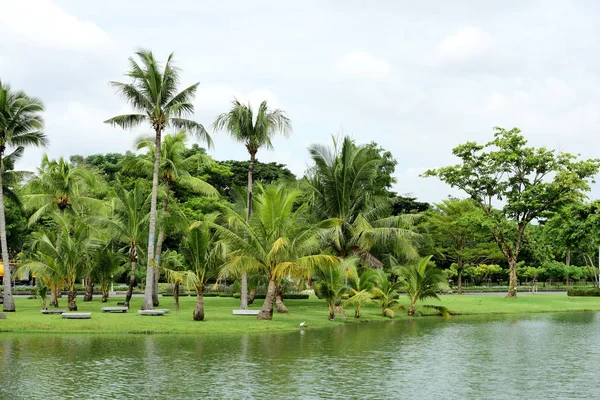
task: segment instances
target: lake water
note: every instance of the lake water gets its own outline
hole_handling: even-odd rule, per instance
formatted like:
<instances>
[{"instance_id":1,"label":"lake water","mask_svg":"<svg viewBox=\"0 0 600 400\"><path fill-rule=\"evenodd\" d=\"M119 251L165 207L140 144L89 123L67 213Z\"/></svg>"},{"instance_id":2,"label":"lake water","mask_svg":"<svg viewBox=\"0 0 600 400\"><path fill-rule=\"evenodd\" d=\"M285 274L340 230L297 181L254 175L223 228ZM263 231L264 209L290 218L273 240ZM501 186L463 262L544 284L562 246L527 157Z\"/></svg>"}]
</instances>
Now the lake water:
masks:
<instances>
[{"instance_id":1,"label":"lake water","mask_svg":"<svg viewBox=\"0 0 600 400\"><path fill-rule=\"evenodd\" d=\"M90 335L17 335L0 333L0 399L189 399L212 398L303 399L321 398L368 399L396 398L435 399L547 399L600 398L600 313L582 312L510 316L484 317L422 318L406 321L355 324L326 330L306 329L289 334L231 336L155 335L102 336Z\"/></svg>"}]
</instances>

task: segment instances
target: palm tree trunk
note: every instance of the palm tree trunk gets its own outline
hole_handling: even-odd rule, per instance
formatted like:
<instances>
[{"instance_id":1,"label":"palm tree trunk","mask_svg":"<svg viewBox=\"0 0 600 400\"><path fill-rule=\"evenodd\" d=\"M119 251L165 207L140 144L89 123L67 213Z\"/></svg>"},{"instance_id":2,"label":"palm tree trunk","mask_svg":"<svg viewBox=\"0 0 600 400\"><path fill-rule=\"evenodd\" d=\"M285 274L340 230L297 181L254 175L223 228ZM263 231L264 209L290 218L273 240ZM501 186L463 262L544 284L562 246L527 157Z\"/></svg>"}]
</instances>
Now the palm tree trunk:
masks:
<instances>
[{"instance_id":1,"label":"palm tree trunk","mask_svg":"<svg viewBox=\"0 0 600 400\"><path fill-rule=\"evenodd\" d=\"M9 259L6 231L5 211L4 198L2 183L2 171L0 171L0 241L2 257L2 261L4 266L4 277L3 279L4 291L3 312L15 312L15 304L12 296L11 275L11 269ZM0 160L4 153L0 152Z\"/></svg>"},{"instance_id":2,"label":"palm tree trunk","mask_svg":"<svg viewBox=\"0 0 600 400\"><path fill-rule=\"evenodd\" d=\"M277 289L275 299L277 312L280 313L288 313L288 309L287 308L283 302L283 296L282 291L280 285L277 285Z\"/></svg>"},{"instance_id":3,"label":"palm tree trunk","mask_svg":"<svg viewBox=\"0 0 600 400\"><path fill-rule=\"evenodd\" d=\"M411 305L409 310L408 313L409 316L414 316L416 307L416 302L417 302L416 298L413 300L411 300Z\"/></svg>"},{"instance_id":4,"label":"palm tree trunk","mask_svg":"<svg viewBox=\"0 0 600 400\"><path fill-rule=\"evenodd\" d=\"M253 287L250 291L250 292L248 296L248 303L246 304L250 305L253 304L253 303L255 299L256 293L256 287Z\"/></svg>"},{"instance_id":5,"label":"palm tree trunk","mask_svg":"<svg viewBox=\"0 0 600 400\"><path fill-rule=\"evenodd\" d=\"M154 272L153 292L152 293L153 299L153 303L154 307L159 306L158 287L159 274L158 270L160 266L160 262L162 251L162 246L164 241L165 235L164 221L161 222L157 241L155 258L156 260L156 266ZM168 202L169 186L168 182L165 183L166 189L166 195L163 199L162 206L163 218L166 213L168 209Z\"/></svg>"},{"instance_id":6,"label":"palm tree trunk","mask_svg":"<svg viewBox=\"0 0 600 400\"><path fill-rule=\"evenodd\" d=\"M107 282L103 282L101 286L102 297L101 298L102 303L106 303L108 299L109 295L109 286Z\"/></svg>"},{"instance_id":7,"label":"palm tree trunk","mask_svg":"<svg viewBox=\"0 0 600 400\"><path fill-rule=\"evenodd\" d=\"M333 300L332 300L328 302L329 310L328 320L333 321L335 318L335 306L333 302Z\"/></svg>"},{"instance_id":8,"label":"palm tree trunk","mask_svg":"<svg viewBox=\"0 0 600 400\"><path fill-rule=\"evenodd\" d=\"M83 300L84 302L88 302L93 300L94 283L92 278L88 277L86 281L86 285L85 294Z\"/></svg>"},{"instance_id":9,"label":"palm tree trunk","mask_svg":"<svg viewBox=\"0 0 600 400\"><path fill-rule=\"evenodd\" d=\"M173 286L173 292L174 304L174 308L176 312L179 311L179 283L174 283Z\"/></svg>"},{"instance_id":10,"label":"palm tree trunk","mask_svg":"<svg viewBox=\"0 0 600 400\"><path fill-rule=\"evenodd\" d=\"M52 298L51 305L51 306L55 307L59 307L58 299L59 297L59 289L57 285L51 285Z\"/></svg>"},{"instance_id":11,"label":"palm tree trunk","mask_svg":"<svg viewBox=\"0 0 600 400\"><path fill-rule=\"evenodd\" d=\"M70 311L77 311L77 307L75 299L76 295L75 287L74 282L70 283L69 282L68 293L68 307Z\"/></svg>"},{"instance_id":12,"label":"palm tree trunk","mask_svg":"<svg viewBox=\"0 0 600 400\"><path fill-rule=\"evenodd\" d=\"M193 320L196 321L204 321L205 316L204 313L203 294L204 288L204 284L200 284L202 285L196 287L197 296L197 300L194 312L193 313Z\"/></svg>"},{"instance_id":13,"label":"palm tree trunk","mask_svg":"<svg viewBox=\"0 0 600 400\"><path fill-rule=\"evenodd\" d=\"M277 283L273 280L269 280L268 290L262 307L258 315L257 314L257 319L264 320L272 320L273 312L273 302L274 304L277 288Z\"/></svg>"},{"instance_id":14,"label":"palm tree trunk","mask_svg":"<svg viewBox=\"0 0 600 400\"><path fill-rule=\"evenodd\" d=\"M161 149L161 129L157 128L155 132L156 133L155 142L155 158L151 197L151 205L149 223L148 255L147 262L147 267L146 284L143 303L142 304L142 310L150 310L154 308L153 305L152 297L154 278L154 267L156 267L155 252L155 240L157 216L157 203L159 176Z\"/></svg>"},{"instance_id":15,"label":"palm tree trunk","mask_svg":"<svg viewBox=\"0 0 600 400\"><path fill-rule=\"evenodd\" d=\"M131 266L130 279L125 299L124 306L129 307L132 294L133 290L136 285L136 283L135 272L137 263L135 259L131 260L130 259Z\"/></svg>"},{"instance_id":16,"label":"palm tree trunk","mask_svg":"<svg viewBox=\"0 0 600 400\"><path fill-rule=\"evenodd\" d=\"M250 151L250 159L248 171L247 189L248 193L247 198L247 212L246 221L249 225L252 212L253 188L253 174L255 159L256 151ZM241 284L240 309L244 310L248 309L248 280L247 271L242 269ZM267 318L272 320L272 309L271 312L271 318Z\"/></svg>"}]
</instances>

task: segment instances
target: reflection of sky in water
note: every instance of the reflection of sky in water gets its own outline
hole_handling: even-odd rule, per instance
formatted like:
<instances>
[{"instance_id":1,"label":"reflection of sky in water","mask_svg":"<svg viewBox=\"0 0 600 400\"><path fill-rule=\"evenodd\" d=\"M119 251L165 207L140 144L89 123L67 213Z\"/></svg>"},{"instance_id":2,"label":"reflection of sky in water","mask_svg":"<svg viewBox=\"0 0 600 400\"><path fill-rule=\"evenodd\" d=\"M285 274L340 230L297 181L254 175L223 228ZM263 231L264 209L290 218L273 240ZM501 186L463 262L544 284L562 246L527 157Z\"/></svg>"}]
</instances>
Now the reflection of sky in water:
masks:
<instances>
[{"instance_id":1,"label":"reflection of sky in water","mask_svg":"<svg viewBox=\"0 0 600 400\"><path fill-rule=\"evenodd\" d=\"M597 367L600 363L600 313L581 313L486 317L456 317L449 320L429 318L383 323L354 324L327 330L306 329L290 334L233 336L153 335L102 336L56 335L0 335L0 399L136 398L384 398L599 398L600 394L596 381Z\"/></svg>"}]
</instances>

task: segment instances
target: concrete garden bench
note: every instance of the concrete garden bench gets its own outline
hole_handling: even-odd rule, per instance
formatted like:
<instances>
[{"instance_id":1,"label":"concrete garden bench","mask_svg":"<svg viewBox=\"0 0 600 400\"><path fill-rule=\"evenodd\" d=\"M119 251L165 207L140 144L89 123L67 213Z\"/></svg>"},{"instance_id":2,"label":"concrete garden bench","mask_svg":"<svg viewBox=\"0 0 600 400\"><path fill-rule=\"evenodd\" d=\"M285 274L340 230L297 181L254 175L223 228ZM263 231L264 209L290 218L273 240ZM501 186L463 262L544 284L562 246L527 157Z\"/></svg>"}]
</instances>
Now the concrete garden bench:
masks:
<instances>
[{"instance_id":1,"label":"concrete garden bench","mask_svg":"<svg viewBox=\"0 0 600 400\"><path fill-rule=\"evenodd\" d=\"M140 310L139 309L138 314L142 315L159 316L166 314L169 311L163 310Z\"/></svg>"},{"instance_id":2,"label":"concrete garden bench","mask_svg":"<svg viewBox=\"0 0 600 400\"><path fill-rule=\"evenodd\" d=\"M41 310L41 313L44 314L61 314L66 312L66 310L56 309L49 309L45 310Z\"/></svg>"},{"instance_id":3,"label":"concrete garden bench","mask_svg":"<svg viewBox=\"0 0 600 400\"><path fill-rule=\"evenodd\" d=\"M128 307L102 307L101 310L103 312L107 312L111 313L112 312L120 312L124 313L128 311Z\"/></svg>"},{"instance_id":4,"label":"concrete garden bench","mask_svg":"<svg viewBox=\"0 0 600 400\"><path fill-rule=\"evenodd\" d=\"M91 312L80 312L82 313L76 312L64 312L66 313L62 313L62 318L65 319L90 319L92 314Z\"/></svg>"},{"instance_id":5,"label":"concrete garden bench","mask_svg":"<svg viewBox=\"0 0 600 400\"><path fill-rule=\"evenodd\" d=\"M232 310L233 314L234 315L251 315L255 316L259 314L260 310Z\"/></svg>"}]
</instances>

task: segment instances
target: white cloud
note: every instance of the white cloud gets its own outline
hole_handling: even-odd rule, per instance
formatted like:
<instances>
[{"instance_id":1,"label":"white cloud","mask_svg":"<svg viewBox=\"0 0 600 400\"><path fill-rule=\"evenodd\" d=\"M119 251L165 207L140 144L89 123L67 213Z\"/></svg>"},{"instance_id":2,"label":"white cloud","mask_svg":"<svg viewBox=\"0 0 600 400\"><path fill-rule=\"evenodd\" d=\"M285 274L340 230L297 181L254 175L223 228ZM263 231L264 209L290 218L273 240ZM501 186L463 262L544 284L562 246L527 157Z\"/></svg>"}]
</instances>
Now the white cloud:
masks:
<instances>
[{"instance_id":1,"label":"white cloud","mask_svg":"<svg viewBox=\"0 0 600 400\"><path fill-rule=\"evenodd\" d=\"M82 21L64 11L49 0L2 0L0 4L0 32L4 38L9 37L16 41L36 44L48 47L56 48L79 49L106 45L109 41L108 34L90 21Z\"/></svg>"},{"instance_id":2,"label":"white cloud","mask_svg":"<svg viewBox=\"0 0 600 400\"><path fill-rule=\"evenodd\" d=\"M491 38L490 34L477 27L466 27L460 29L454 34L443 39L437 48L436 55L436 59L441 62L454 62L467 60L479 55L483 54L491 47Z\"/></svg>"},{"instance_id":3,"label":"white cloud","mask_svg":"<svg viewBox=\"0 0 600 400\"><path fill-rule=\"evenodd\" d=\"M338 57L336 64L336 68L337 72L345 76L361 78L376 79L384 79L389 77L391 70L390 64L383 60L375 58L370 54L366 52L351 52Z\"/></svg>"}]
</instances>

